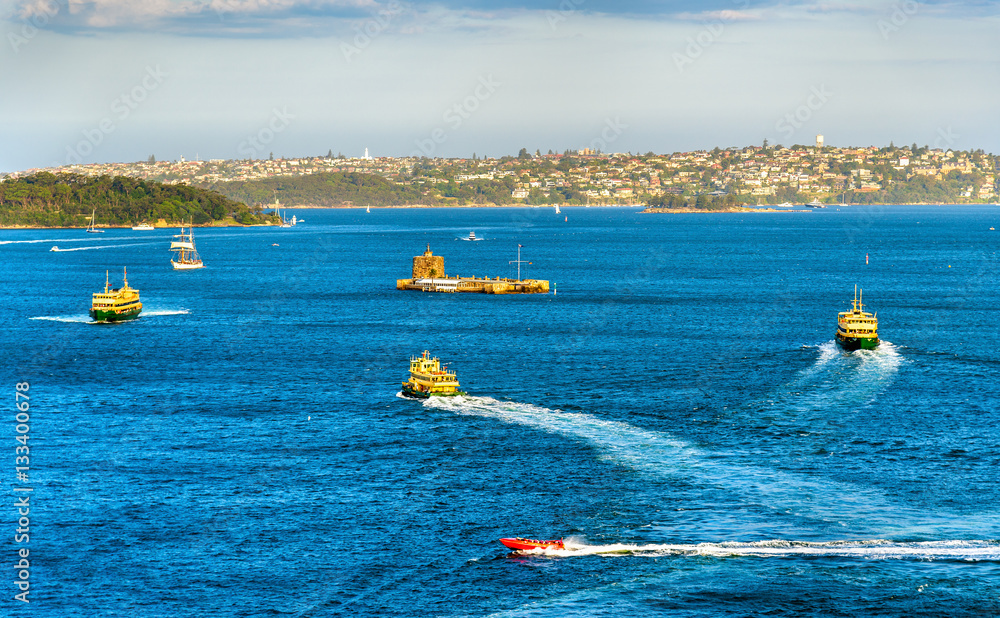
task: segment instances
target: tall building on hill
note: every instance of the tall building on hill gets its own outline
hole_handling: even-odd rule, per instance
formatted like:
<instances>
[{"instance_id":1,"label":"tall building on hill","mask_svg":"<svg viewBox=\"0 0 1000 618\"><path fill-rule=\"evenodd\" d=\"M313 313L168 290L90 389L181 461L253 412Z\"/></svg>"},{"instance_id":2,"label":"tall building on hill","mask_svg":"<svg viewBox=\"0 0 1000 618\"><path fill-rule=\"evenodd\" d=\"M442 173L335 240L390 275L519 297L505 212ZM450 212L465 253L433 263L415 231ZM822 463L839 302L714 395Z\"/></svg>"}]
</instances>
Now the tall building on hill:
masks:
<instances>
[{"instance_id":1,"label":"tall building on hill","mask_svg":"<svg viewBox=\"0 0 1000 618\"><path fill-rule=\"evenodd\" d=\"M817 135L816 138L816 147L819 148L823 148L824 144L824 136L822 135Z\"/></svg>"}]
</instances>

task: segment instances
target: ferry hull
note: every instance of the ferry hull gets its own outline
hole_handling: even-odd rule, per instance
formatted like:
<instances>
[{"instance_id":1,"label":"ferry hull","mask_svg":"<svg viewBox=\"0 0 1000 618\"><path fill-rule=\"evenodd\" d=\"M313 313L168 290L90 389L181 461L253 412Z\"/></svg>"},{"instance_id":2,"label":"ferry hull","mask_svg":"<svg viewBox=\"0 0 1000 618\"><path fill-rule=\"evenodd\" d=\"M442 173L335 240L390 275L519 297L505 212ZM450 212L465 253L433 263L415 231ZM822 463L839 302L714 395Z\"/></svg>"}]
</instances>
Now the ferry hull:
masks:
<instances>
[{"instance_id":1,"label":"ferry hull","mask_svg":"<svg viewBox=\"0 0 1000 618\"><path fill-rule=\"evenodd\" d=\"M877 348L880 342L879 338L862 338L845 336L838 332L836 335L837 342L844 350L851 351L860 349L869 350L873 350Z\"/></svg>"},{"instance_id":2,"label":"ferry hull","mask_svg":"<svg viewBox=\"0 0 1000 618\"><path fill-rule=\"evenodd\" d=\"M142 308L140 305L138 308L125 310L118 312L112 309L104 310L91 309L89 313L91 318L96 321L110 323L131 320L137 318L141 312Z\"/></svg>"},{"instance_id":3,"label":"ferry hull","mask_svg":"<svg viewBox=\"0 0 1000 618\"><path fill-rule=\"evenodd\" d=\"M427 399L431 397L444 397L463 396L467 394L467 393L459 391L439 393L430 393L425 391L417 390L407 383L403 383L402 388L402 394L407 397L419 399Z\"/></svg>"}]
</instances>

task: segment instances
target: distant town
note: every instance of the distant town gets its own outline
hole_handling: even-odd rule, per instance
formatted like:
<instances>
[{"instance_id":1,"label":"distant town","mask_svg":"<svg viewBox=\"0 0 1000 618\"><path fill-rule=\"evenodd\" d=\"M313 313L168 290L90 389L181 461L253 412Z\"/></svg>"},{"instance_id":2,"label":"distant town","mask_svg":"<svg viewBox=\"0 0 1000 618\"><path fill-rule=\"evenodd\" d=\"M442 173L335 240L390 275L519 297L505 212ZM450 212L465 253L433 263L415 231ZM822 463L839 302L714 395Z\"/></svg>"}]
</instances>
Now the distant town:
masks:
<instances>
[{"instance_id":1,"label":"distant town","mask_svg":"<svg viewBox=\"0 0 1000 618\"><path fill-rule=\"evenodd\" d=\"M521 150L517 156L460 158L376 157L347 157L330 151L326 156L232 160L158 161L153 156L142 162L91 164L28 170L7 175L13 179L41 172L66 172L88 176L120 176L210 188L239 199L247 197L225 190L230 183L248 184L329 173L378 175L397 186L409 188L430 205L663 204L669 196L679 196L694 205L699 196L727 196L731 203L754 206L815 201L831 203L996 203L999 157L983 152L912 146L862 147L844 148L825 146L821 135L813 145L755 146L662 154L603 153L586 150L559 153ZM279 200L277 187L272 191Z\"/></svg>"}]
</instances>

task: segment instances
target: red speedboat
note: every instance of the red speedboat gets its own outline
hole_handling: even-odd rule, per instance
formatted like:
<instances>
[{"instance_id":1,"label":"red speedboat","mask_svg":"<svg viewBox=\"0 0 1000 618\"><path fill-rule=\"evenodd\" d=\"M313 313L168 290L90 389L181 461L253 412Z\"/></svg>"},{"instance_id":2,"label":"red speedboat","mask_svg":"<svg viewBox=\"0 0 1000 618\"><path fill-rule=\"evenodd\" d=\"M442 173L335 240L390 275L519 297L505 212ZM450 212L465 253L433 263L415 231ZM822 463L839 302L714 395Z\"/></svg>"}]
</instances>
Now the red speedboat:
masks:
<instances>
[{"instance_id":1,"label":"red speedboat","mask_svg":"<svg viewBox=\"0 0 1000 618\"><path fill-rule=\"evenodd\" d=\"M565 547L562 539L554 540L542 540L530 539L519 537L513 538L503 538L499 539L502 544L509 548L516 550L551 549L556 549L563 550Z\"/></svg>"}]
</instances>

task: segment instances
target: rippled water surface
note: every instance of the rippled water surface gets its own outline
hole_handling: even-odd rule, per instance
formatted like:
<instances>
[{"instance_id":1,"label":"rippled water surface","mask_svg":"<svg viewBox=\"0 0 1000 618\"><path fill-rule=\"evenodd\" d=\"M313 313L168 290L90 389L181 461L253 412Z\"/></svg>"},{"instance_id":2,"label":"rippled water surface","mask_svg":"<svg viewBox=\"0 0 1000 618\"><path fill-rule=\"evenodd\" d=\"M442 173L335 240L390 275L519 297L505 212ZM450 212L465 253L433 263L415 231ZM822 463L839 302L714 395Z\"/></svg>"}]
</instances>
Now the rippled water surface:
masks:
<instances>
[{"instance_id":1,"label":"rippled water surface","mask_svg":"<svg viewBox=\"0 0 1000 618\"><path fill-rule=\"evenodd\" d=\"M0 602L10 610L36 616L589 616L652 615L979 616L1000 614L1000 381L998 377L998 258L1000 211L990 207L853 208L799 213L642 216L633 209L489 209L297 211L306 222L288 229L199 229L195 235L207 269L174 273L167 250L171 231L110 230L96 239L80 230L0 231L0 283L5 291L2 382L12 396L18 379L31 383L31 605ZM394 287L426 245L444 257L447 274L510 276L521 248L524 274L554 282L555 295L498 296L401 292ZM411 356L427 349L457 372L468 397L420 402L398 396ZM138 321L94 326L87 316L90 296L125 266L146 307ZM837 312L848 309L857 283L879 320L883 343L876 351L843 352L833 344ZM567 550L512 554L496 541L504 535L567 539ZM16 561L15 509L6 508L0 546L6 564ZM11 411L6 431L11 460L16 435ZM8 573L5 600L17 592ZM483 242L461 242L473 229Z\"/></svg>"}]
</instances>

